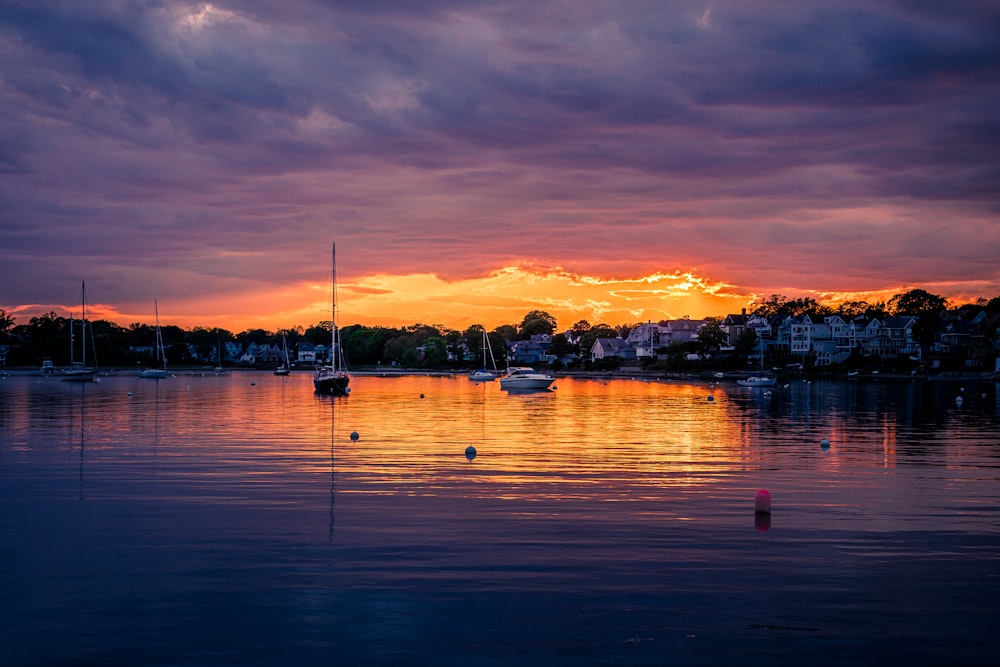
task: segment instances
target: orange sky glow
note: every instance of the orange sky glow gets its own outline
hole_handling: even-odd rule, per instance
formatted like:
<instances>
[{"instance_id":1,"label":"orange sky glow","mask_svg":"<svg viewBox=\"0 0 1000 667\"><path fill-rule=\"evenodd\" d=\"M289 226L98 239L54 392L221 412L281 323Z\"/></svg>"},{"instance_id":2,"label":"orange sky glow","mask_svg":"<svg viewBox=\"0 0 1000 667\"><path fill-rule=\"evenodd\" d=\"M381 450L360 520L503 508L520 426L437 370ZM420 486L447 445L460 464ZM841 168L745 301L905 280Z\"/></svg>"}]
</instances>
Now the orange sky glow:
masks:
<instances>
[{"instance_id":1,"label":"orange sky glow","mask_svg":"<svg viewBox=\"0 0 1000 667\"><path fill-rule=\"evenodd\" d=\"M698 274L697 270L623 278L576 274L558 268L544 269L526 264L503 267L481 277L447 280L430 273L401 275L379 274L341 279L338 288L338 321L341 326L352 325L399 327L414 324L429 324L463 330L474 324L484 324L489 330L505 324L518 324L530 310L544 310L556 318L560 331L581 320L612 325L682 318L720 317L750 308L755 299L777 292L790 298L809 297L831 305L847 300L881 301L910 288L906 287L866 292L806 292L792 289L758 293ZM184 327L219 327L235 332L257 328L275 332L284 328L307 327L330 318L330 281L277 286L267 292L255 289L217 294L209 292L182 302L159 301L160 324ZM135 322L153 323L152 304L106 304L97 299L88 305L88 319L105 319L126 327ZM79 317L79 304L41 305L37 304L7 309L22 324L32 317L50 311L65 317ZM955 294L958 300L975 300L975 296Z\"/></svg>"}]
</instances>

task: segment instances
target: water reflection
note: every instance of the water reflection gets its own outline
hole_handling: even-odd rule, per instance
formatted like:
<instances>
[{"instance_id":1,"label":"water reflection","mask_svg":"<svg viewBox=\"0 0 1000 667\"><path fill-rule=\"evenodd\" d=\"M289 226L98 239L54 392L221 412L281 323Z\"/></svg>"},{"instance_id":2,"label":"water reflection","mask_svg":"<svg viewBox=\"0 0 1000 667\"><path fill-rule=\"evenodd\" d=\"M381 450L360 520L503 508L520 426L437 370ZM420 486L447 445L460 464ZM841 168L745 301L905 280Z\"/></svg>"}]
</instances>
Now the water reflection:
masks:
<instances>
[{"instance_id":1,"label":"water reflection","mask_svg":"<svg viewBox=\"0 0 1000 667\"><path fill-rule=\"evenodd\" d=\"M229 664L306 664L334 653L350 664L435 661L445 664L636 664L761 662L792 665L811 655L828 664L901 658L926 636L953 663L991 657L1000 542L995 516L1000 449L995 385L966 389L962 408L955 407L954 387L794 382L767 395L726 384L560 379L558 392L519 396L461 378L354 376L351 398L315 396L309 375L232 374L144 382L119 377L79 386L12 377L0 384L0 614L5 656L13 664L78 664L113 655L124 664L204 664L207 655ZM774 517L756 512L755 491L771 491ZM810 628L810 638L789 636L788 629Z\"/></svg>"}]
</instances>

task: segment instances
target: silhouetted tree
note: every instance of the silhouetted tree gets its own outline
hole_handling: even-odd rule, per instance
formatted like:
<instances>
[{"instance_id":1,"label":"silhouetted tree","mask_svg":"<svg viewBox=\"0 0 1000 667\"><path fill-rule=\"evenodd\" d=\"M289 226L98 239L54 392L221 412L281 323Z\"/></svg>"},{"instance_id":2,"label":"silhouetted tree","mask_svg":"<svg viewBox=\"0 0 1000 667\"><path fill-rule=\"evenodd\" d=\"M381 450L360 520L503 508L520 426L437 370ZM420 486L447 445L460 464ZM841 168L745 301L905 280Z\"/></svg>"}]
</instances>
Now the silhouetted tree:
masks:
<instances>
[{"instance_id":1,"label":"silhouetted tree","mask_svg":"<svg viewBox=\"0 0 1000 667\"><path fill-rule=\"evenodd\" d=\"M714 353L727 342L727 335L722 329L719 321L714 318L706 318L704 325L698 330L698 343L699 353L705 355Z\"/></svg>"},{"instance_id":2,"label":"silhouetted tree","mask_svg":"<svg viewBox=\"0 0 1000 667\"><path fill-rule=\"evenodd\" d=\"M547 312L538 310L534 310L526 314L519 328L521 339L528 340L532 335L543 334L551 334L555 331L557 320Z\"/></svg>"}]
</instances>

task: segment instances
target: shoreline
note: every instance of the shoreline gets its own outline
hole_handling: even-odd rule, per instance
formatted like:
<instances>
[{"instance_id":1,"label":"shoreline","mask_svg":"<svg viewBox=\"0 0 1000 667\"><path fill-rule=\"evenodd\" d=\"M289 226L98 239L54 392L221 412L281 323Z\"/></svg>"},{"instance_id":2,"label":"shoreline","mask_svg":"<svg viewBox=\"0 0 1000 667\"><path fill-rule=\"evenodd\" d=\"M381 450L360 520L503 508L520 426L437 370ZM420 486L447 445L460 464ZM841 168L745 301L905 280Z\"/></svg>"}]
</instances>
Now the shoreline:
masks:
<instances>
[{"instance_id":1,"label":"shoreline","mask_svg":"<svg viewBox=\"0 0 1000 667\"><path fill-rule=\"evenodd\" d=\"M808 374L799 371L790 373L771 373L780 381L788 382L797 380L818 381L826 380L864 383L877 382L901 382L917 380L932 382L972 382L995 383L1000 382L1000 374L991 372L925 374L867 373L851 376L844 373L833 374L827 373ZM647 371L636 368L607 371L564 370L556 372L547 371L558 378L562 377L601 380L613 379L647 381L730 382L761 374L749 371L677 373L658 371ZM391 377L415 375L444 377L453 376L464 376L470 371L462 369L441 370L427 369L379 369L364 368L350 371L353 376ZM232 373L271 373L274 369L235 367L227 368L217 373L214 368L188 367L169 371L167 377L224 375ZM61 377L59 372L43 372L35 368L16 367L0 369L0 376ZM99 377L138 377L138 369L113 367L96 371ZM292 375L312 374L315 370L311 368L292 369Z\"/></svg>"}]
</instances>

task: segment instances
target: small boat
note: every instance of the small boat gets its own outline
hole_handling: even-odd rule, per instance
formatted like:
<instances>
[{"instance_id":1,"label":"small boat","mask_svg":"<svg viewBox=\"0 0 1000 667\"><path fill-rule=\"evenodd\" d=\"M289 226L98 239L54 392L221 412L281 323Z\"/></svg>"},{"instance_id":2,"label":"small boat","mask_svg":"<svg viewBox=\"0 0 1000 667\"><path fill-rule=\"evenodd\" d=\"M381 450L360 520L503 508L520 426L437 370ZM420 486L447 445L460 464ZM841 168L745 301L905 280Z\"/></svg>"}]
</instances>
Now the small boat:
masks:
<instances>
[{"instance_id":1,"label":"small boat","mask_svg":"<svg viewBox=\"0 0 1000 667\"><path fill-rule=\"evenodd\" d=\"M476 370L469 373L468 378L472 381L483 382L492 381L499 377L500 373L496 366L488 336L484 326L483 333L483 350L484 364L482 369ZM493 367L492 371L486 369L486 358L488 355Z\"/></svg>"},{"instance_id":2,"label":"small boat","mask_svg":"<svg viewBox=\"0 0 1000 667\"><path fill-rule=\"evenodd\" d=\"M752 376L743 379L737 379L737 385L747 387L768 387L773 386L777 383L775 378L762 375ZM763 372L764 364L764 354L765 352L763 339L759 339L760 371Z\"/></svg>"},{"instance_id":3,"label":"small boat","mask_svg":"<svg viewBox=\"0 0 1000 667\"><path fill-rule=\"evenodd\" d=\"M775 386L776 382L776 378L761 376L751 376L747 378L737 380L737 385L748 387L766 387Z\"/></svg>"},{"instance_id":4,"label":"small boat","mask_svg":"<svg viewBox=\"0 0 1000 667\"><path fill-rule=\"evenodd\" d=\"M225 373L225 369L222 365L222 349L221 336L218 340L218 359L217 366L214 367L213 371L216 375L220 375Z\"/></svg>"},{"instance_id":5,"label":"small boat","mask_svg":"<svg viewBox=\"0 0 1000 667\"><path fill-rule=\"evenodd\" d=\"M283 346L284 360L283 364L274 370L274 375L279 376L286 376L290 374L290 365L288 356L286 336L283 333Z\"/></svg>"},{"instance_id":6,"label":"small boat","mask_svg":"<svg viewBox=\"0 0 1000 667\"><path fill-rule=\"evenodd\" d=\"M154 300L156 357L158 361L162 359L163 368L155 368L143 369L138 372L139 378L145 378L162 379L167 377L166 360L161 331L158 319L158 308L156 300Z\"/></svg>"},{"instance_id":7,"label":"small boat","mask_svg":"<svg viewBox=\"0 0 1000 667\"><path fill-rule=\"evenodd\" d=\"M548 389L551 384L555 381L555 377L535 370L529 367L509 367L506 376L500 379L500 383L501 389L528 390L537 390Z\"/></svg>"},{"instance_id":8,"label":"small boat","mask_svg":"<svg viewBox=\"0 0 1000 667\"><path fill-rule=\"evenodd\" d=\"M61 371L62 381L87 382L95 381L96 369L87 367L86 362L87 332L86 309L85 282L81 282L81 308L82 354L80 362L74 362L74 345L73 322L70 318L70 367Z\"/></svg>"},{"instance_id":9,"label":"small boat","mask_svg":"<svg viewBox=\"0 0 1000 667\"><path fill-rule=\"evenodd\" d=\"M334 243L332 247L331 314L331 340L330 361L329 365L318 367L314 377L314 388L316 393L338 396L346 396L350 391L349 386L350 378L347 372L339 337L339 331L337 326L336 307L336 252Z\"/></svg>"}]
</instances>

